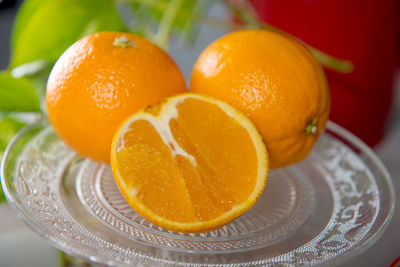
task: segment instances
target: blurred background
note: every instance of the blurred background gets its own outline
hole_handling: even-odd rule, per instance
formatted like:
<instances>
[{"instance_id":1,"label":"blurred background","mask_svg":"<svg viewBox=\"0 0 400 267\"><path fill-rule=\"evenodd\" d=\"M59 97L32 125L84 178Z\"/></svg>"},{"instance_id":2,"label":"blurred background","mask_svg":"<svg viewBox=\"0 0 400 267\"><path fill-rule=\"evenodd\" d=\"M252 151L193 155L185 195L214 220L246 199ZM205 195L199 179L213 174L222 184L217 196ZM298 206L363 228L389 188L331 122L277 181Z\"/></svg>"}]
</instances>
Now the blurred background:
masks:
<instances>
[{"instance_id":1,"label":"blurred background","mask_svg":"<svg viewBox=\"0 0 400 267\"><path fill-rule=\"evenodd\" d=\"M13 135L36 116L44 112L41 103L44 95L46 80L53 64L66 48L85 35L104 30L129 31L142 35L166 49L177 62L185 76L189 81L192 67L201 51L211 42L226 33L237 29L256 28L287 32L305 43L324 67L331 90L332 104L331 119L352 132L373 148L389 170L399 197L400 193L400 79L399 71L400 47L400 2L396 0L377 1L373 0L356 1L352 0L268 0L234 1L118 0L0 0L0 102L0 155ZM0 240L0 266L58 266L59 253L23 225L4 202L4 197L0 196ZM365 253L345 264L345 266L387 266L400 256L400 248L398 244L400 216L398 201L396 211L388 229L380 240Z\"/></svg>"}]
</instances>

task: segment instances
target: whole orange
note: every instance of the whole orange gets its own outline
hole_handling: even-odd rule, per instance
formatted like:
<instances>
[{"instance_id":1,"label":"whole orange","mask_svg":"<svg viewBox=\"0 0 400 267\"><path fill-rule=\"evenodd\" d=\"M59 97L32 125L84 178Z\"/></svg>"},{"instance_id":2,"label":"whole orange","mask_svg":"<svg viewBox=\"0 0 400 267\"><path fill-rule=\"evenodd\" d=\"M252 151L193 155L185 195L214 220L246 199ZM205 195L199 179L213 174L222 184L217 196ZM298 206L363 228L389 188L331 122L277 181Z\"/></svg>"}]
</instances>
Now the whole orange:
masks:
<instances>
[{"instance_id":1,"label":"whole orange","mask_svg":"<svg viewBox=\"0 0 400 267\"><path fill-rule=\"evenodd\" d=\"M174 61L161 49L145 39L132 34L112 32L102 32L85 37L78 41L66 50L56 63L49 77L47 85L46 103L48 118L55 131L66 143L80 154L94 160L109 163L112 138L118 126L124 119L145 106L155 104L162 99L168 96L187 91L183 76Z\"/></svg>"},{"instance_id":2,"label":"whole orange","mask_svg":"<svg viewBox=\"0 0 400 267\"><path fill-rule=\"evenodd\" d=\"M323 70L309 50L294 38L270 31L260 30L245 30L231 33L215 41L204 50L199 57L194 67L191 79L191 91L216 97L229 103L248 115L261 133L268 149L270 158L270 167L275 168L283 167L301 160L307 156L324 128L329 115L330 105L330 94Z\"/></svg>"}]
</instances>

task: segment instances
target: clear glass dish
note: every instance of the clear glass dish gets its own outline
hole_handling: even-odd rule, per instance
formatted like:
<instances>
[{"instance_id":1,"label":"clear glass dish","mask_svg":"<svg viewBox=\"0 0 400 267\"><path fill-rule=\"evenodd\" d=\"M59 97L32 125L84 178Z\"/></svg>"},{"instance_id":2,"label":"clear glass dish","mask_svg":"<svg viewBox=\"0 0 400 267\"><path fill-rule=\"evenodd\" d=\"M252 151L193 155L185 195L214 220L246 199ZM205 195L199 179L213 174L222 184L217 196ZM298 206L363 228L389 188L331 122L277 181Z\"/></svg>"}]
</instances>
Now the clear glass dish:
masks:
<instances>
[{"instance_id":1,"label":"clear glass dish","mask_svg":"<svg viewBox=\"0 0 400 267\"><path fill-rule=\"evenodd\" d=\"M378 239L388 224L394 209L394 192L390 176L380 161L368 147L346 130L331 122L311 153L304 161L286 168L270 171L266 190L252 209L223 228L203 234L183 234L162 229L150 223L135 213L124 200L114 182L110 167L79 157L58 138L46 121L41 121L22 130L10 144L4 155L1 168L2 184L8 201L14 210L25 223L54 246L70 254L93 262L117 266L131 265L138 266L194 266L198 265L239 266L275 265L284 266L327 264L337 264L364 251Z\"/></svg>"}]
</instances>

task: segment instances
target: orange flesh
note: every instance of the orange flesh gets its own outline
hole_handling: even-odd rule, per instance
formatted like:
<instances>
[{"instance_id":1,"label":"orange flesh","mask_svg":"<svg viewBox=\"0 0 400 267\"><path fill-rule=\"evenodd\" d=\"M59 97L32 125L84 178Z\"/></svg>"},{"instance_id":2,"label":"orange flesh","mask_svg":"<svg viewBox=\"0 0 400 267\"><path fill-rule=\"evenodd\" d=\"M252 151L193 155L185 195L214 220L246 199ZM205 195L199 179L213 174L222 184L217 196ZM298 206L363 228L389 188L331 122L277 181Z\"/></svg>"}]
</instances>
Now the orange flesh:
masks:
<instances>
[{"instance_id":1,"label":"orange flesh","mask_svg":"<svg viewBox=\"0 0 400 267\"><path fill-rule=\"evenodd\" d=\"M256 186L258 165L257 152L249 133L233 118L229 116L218 106L197 99L189 98L176 105L178 117L169 119L169 125L173 137L179 146L188 154L195 158L195 163L180 153L173 153L176 149L173 144L166 144L150 121L142 119L134 121L130 124L129 129L116 144L116 159L118 166L119 176L124 177L122 181L116 179L122 191L127 190L124 195L129 203L132 199L126 194L133 194L144 206L155 214L163 218L184 223L210 220L218 217L247 200ZM149 113L156 115L157 110L152 109Z\"/></svg>"}]
</instances>

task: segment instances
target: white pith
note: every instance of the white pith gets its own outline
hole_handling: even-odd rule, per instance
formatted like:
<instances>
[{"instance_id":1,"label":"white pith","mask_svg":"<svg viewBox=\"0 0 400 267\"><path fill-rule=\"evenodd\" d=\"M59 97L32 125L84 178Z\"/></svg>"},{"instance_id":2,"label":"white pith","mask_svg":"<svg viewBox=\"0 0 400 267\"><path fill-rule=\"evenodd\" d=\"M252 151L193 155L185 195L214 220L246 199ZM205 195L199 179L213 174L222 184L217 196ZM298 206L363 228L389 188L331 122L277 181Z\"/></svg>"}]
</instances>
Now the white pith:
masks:
<instances>
[{"instance_id":1,"label":"white pith","mask_svg":"<svg viewBox=\"0 0 400 267\"><path fill-rule=\"evenodd\" d=\"M152 124L152 125L160 135L164 143L170 148L172 156L180 155L186 158L196 167L197 165L196 159L191 155L186 152L177 142L174 137L169 126L170 120L178 117L178 111L176 105L184 99L174 102L173 105L167 105L163 106L162 111L160 116L154 116L148 113L144 112L137 113L132 119L127 121L120 131L120 136L123 136L129 128L129 125L135 121L141 120L145 120ZM117 152L120 152L120 149L123 148L123 138L119 140L122 141L121 147L118 143Z\"/></svg>"}]
</instances>

